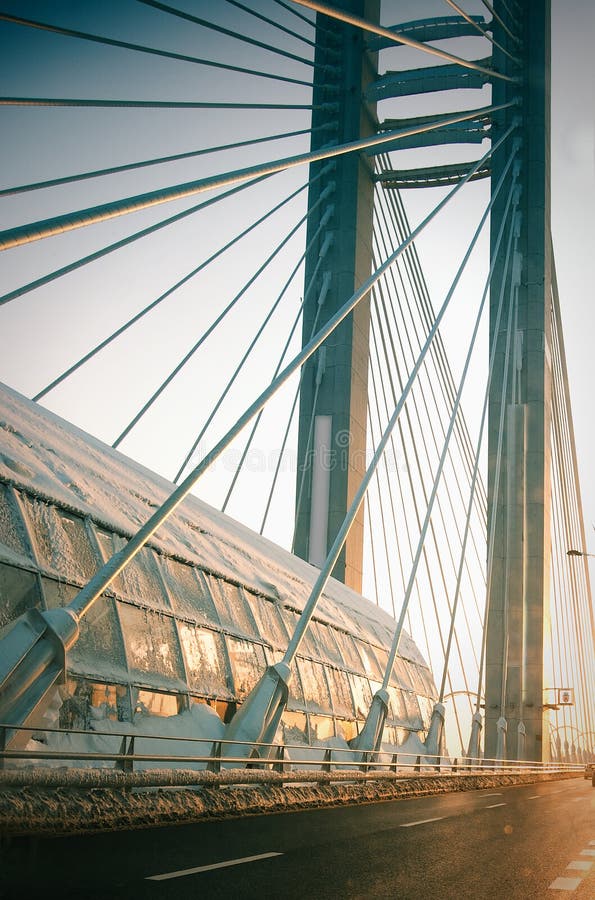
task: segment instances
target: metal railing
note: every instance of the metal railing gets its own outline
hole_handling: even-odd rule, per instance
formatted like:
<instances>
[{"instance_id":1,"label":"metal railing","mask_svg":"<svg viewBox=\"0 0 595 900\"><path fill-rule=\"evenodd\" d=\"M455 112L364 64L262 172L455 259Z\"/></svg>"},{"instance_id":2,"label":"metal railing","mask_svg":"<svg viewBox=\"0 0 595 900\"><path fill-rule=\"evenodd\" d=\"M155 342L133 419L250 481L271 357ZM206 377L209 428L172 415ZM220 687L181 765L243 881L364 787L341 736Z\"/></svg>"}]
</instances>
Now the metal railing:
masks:
<instances>
[{"instance_id":1,"label":"metal railing","mask_svg":"<svg viewBox=\"0 0 595 900\"><path fill-rule=\"evenodd\" d=\"M24 784L35 768L35 783L91 783L93 770L101 783L120 783L125 773L128 782L141 786L272 783L385 780L422 776L513 775L547 773L583 773L584 766L572 763L524 761L461 757L456 758L407 752L393 748L370 753L326 744L312 745L293 743L243 743L218 739L161 735L123 731L95 731L0 724L0 782L6 784ZM8 736L16 731L20 732L22 738L47 735L83 736L112 741L115 749L96 750L82 749L43 749L42 741L39 749L5 749ZM162 742L163 752L142 752L142 742ZM179 746L181 753L172 753L169 743Z\"/></svg>"}]
</instances>

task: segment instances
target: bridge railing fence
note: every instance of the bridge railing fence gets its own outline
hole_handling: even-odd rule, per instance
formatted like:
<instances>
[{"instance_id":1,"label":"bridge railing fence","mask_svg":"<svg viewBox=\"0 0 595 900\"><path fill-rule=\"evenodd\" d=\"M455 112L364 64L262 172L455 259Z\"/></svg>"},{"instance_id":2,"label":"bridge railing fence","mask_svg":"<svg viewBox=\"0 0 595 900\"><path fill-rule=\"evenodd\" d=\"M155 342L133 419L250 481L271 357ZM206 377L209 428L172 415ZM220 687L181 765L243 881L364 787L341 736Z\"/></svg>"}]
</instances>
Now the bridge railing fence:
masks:
<instances>
[{"instance_id":1,"label":"bridge railing fence","mask_svg":"<svg viewBox=\"0 0 595 900\"><path fill-rule=\"evenodd\" d=\"M218 778L229 784L288 781L325 781L394 779L427 775L460 776L476 774L509 774L563 772L582 772L585 767L578 763L525 761L441 756L407 752L395 747L386 747L377 752L365 752L327 744L309 745L294 743L248 743L200 737L161 735L123 731L95 731L26 726L14 726L0 723L0 782L11 782L10 773L24 775L34 769L61 770L98 770L143 775L146 779L169 784L211 783ZM45 735L60 736L72 745L68 748L50 749ZM16 733L21 748L9 748L9 736L13 740ZM89 738L104 747L89 749ZM77 740L88 746L76 746ZM30 746L34 740L39 746ZM165 777L155 778L160 773Z\"/></svg>"}]
</instances>

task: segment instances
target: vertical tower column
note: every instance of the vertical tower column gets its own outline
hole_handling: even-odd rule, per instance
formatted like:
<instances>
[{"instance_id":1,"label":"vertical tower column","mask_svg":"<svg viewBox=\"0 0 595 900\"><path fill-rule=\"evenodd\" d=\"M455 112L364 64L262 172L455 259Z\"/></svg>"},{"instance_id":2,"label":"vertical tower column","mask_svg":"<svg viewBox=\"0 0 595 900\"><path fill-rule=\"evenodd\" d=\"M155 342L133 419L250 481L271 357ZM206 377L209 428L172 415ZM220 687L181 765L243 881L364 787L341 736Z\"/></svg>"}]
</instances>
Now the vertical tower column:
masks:
<instances>
[{"instance_id":1,"label":"vertical tower column","mask_svg":"<svg viewBox=\"0 0 595 900\"><path fill-rule=\"evenodd\" d=\"M520 45L511 40L505 28L494 21L494 34L520 61L519 67L495 47L493 60L497 69L522 78L516 85L494 83L493 96L495 104L519 95L522 105L496 118L495 129L508 126L511 116L521 116L520 206L522 215L518 245L520 272L517 309L513 311L513 327L508 376L505 372L507 310L505 306L498 335L497 360L491 389L488 464L488 516L496 515L495 543L490 582L486 660L486 757L496 756L498 721L502 715L507 721L507 758L546 759L549 754L548 717L543 708L544 650L549 634L551 465L551 256L550 233L550 0L538 0L522 6L517 23L509 21L509 4L494 2L495 13L521 37ZM504 271L504 254L502 250L492 284L490 335L492 339ZM507 377L499 489L495 492L502 386ZM492 177L494 184L511 149L510 141L494 156ZM495 204L492 220L492 242L496 237L504 201ZM512 298L508 276L505 286L505 303Z\"/></svg>"},{"instance_id":2,"label":"vertical tower column","mask_svg":"<svg viewBox=\"0 0 595 900\"><path fill-rule=\"evenodd\" d=\"M368 359L369 353L369 301L364 299L305 367L301 391L299 421L295 553L318 566L324 561L365 470ZM372 263L373 186L372 165L365 156L351 154L337 158L335 171L328 177L336 182L334 215L306 258L303 342L308 342L315 324L317 331L370 275ZM312 150L332 141L347 142L376 133L375 107L362 99L366 85L377 76L375 55L365 51L365 35L358 29L319 15L317 24L313 127L326 126L312 133ZM335 577L361 592L362 579L364 511L362 507L333 573ZM372 21L379 22L379 0L343 0L335 6ZM318 182L309 191L308 241L316 231L325 210L312 210L325 184ZM312 175L319 170L320 163L313 165ZM331 121L336 119L336 129L330 130Z\"/></svg>"}]
</instances>

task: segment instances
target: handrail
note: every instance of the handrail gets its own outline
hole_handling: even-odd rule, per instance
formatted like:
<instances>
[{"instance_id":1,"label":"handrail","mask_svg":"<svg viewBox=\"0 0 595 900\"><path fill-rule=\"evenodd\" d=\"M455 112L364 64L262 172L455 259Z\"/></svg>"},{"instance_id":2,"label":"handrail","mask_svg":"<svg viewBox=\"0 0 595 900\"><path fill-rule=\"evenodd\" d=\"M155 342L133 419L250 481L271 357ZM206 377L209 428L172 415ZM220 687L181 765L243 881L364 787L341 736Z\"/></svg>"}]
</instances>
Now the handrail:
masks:
<instances>
[{"instance_id":1,"label":"handrail","mask_svg":"<svg viewBox=\"0 0 595 900\"><path fill-rule=\"evenodd\" d=\"M319 769L318 774L354 775L358 773L373 777L402 777L412 771L419 775L435 774L462 775L482 773L507 774L566 772L570 773L582 771L584 766L578 763L540 762L529 760L502 760L464 757L456 758L404 751L392 746L377 752L364 752L350 748L330 747L324 744L315 745L253 742L251 755L222 755L222 745L246 748L245 743L215 738L149 734L126 731L95 731L49 727L17 726L0 723L0 741L5 730L38 733L44 733L123 739L119 752L79 750L52 750L32 749L0 750L0 768L9 762L54 761L93 763L114 763L116 769L133 772L135 763L160 763L178 770L182 763L205 767L191 773L200 781L201 772L208 771L210 775L235 767L260 770L259 781L267 770L270 774L291 773L291 778L301 773L315 781L312 770ZM210 745L210 753L206 755L183 755L134 752L135 740L177 741ZM297 751L294 757L290 751Z\"/></svg>"}]
</instances>

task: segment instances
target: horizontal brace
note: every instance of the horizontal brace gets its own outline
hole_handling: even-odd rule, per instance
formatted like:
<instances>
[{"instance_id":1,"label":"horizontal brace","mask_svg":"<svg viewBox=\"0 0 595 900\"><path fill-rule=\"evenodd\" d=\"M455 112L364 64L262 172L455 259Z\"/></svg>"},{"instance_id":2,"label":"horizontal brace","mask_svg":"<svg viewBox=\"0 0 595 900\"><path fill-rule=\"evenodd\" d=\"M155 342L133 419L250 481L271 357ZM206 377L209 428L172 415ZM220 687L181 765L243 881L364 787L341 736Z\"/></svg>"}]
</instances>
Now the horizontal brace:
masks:
<instances>
[{"instance_id":1,"label":"horizontal brace","mask_svg":"<svg viewBox=\"0 0 595 900\"><path fill-rule=\"evenodd\" d=\"M388 170L375 176L375 181L385 189L398 189L456 185L463 178L467 176L470 162L431 167L396 170ZM479 180L491 176L491 166L489 161L483 165L470 177L469 181Z\"/></svg>"},{"instance_id":2,"label":"horizontal brace","mask_svg":"<svg viewBox=\"0 0 595 900\"><path fill-rule=\"evenodd\" d=\"M365 98L370 102L376 102L385 99L439 91L458 89L480 89L491 80L489 75L484 71L464 69L457 65L442 65L395 72L389 70L380 78L369 85L365 93ZM491 57L476 61L477 66L485 67L490 65Z\"/></svg>"},{"instance_id":3,"label":"horizontal brace","mask_svg":"<svg viewBox=\"0 0 595 900\"><path fill-rule=\"evenodd\" d=\"M365 152L369 157L383 152L387 153L398 150L449 144L481 144L484 139L491 137L491 129L482 128L469 129L459 128L445 128L435 132L423 132L400 140L396 140L385 145L381 148L371 148Z\"/></svg>"},{"instance_id":4,"label":"horizontal brace","mask_svg":"<svg viewBox=\"0 0 595 900\"><path fill-rule=\"evenodd\" d=\"M422 42L434 41L465 36L477 36L477 28L472 25L461 16L442 16L418 20L387 27L392 32L397 36L404 35ZM367 45L372 52L396 46L388 37L377 37L370 40ZM483 16L469 16L476 24L485 28L490 28Z\"/></svg>"}]
</instances>

